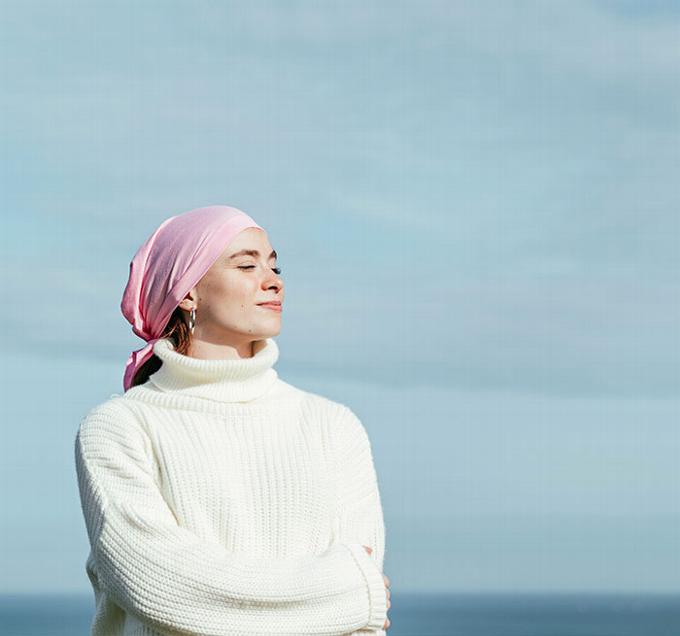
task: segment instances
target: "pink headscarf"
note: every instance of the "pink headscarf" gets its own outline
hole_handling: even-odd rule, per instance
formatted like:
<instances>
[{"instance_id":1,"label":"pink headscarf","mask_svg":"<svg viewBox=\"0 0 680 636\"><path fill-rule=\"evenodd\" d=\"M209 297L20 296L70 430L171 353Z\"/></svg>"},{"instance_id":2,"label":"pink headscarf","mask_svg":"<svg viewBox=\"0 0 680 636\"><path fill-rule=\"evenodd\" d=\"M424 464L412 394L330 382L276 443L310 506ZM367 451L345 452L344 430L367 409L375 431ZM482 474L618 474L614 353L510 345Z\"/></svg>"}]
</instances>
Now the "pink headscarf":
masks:
<instances>
[{"instance_id":1,"label":"pink headscarf","mask_svg":"<svg viewBox=\"0 0 680 636\"><path fill-rule=\"evenodd\" d=\"M136 252L130 264L129 278L120 305L122 313L132 326L132 332L147 341L146 346L130 354L126 366L123 383L125 392L131 387L135 373L153 354L153 344L159 339L173 312L184 297L200 280L237 234L249 227L262 228L248 215L234 207L217 205L198 208L166 219Z\"/></svg>"}]
</instances>

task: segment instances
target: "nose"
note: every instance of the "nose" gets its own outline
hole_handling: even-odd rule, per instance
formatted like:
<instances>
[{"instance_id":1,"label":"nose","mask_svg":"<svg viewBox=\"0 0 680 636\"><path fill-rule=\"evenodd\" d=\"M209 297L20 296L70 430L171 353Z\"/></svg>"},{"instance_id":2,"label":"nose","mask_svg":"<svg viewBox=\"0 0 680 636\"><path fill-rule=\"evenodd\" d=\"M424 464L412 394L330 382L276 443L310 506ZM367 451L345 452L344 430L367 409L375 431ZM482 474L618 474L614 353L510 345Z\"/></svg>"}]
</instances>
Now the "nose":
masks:
<instances>
[{"instance_id":1,"label":"nose","mask_svg":"<svg viewBox=\"0 0 680 636\"><path fill-rule=\"evenodd\" d=\"M283 282L279 275L269 269L269 274L263 278L262 285L263 289L267 289L268 290L274 288L279 292L283 287Z\"/></svg>"}]
</instances>

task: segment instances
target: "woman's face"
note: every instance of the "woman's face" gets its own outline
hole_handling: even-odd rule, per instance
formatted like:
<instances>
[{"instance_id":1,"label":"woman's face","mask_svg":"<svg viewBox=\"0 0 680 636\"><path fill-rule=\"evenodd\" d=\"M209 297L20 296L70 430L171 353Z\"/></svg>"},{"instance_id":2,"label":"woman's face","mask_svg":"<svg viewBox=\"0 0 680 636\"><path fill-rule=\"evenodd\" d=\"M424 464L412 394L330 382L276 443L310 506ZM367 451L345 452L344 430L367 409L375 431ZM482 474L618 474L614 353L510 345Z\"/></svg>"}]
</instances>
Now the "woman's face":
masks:
<instances>
[{"instance_id":1,"label":"woman's face","mask_svg":"<svg viewBox=\"0 0 680 636\"><path fill-rule=\"evenodd\" d=\"M257 228L246 228L235 237L199 282L179 305L187 311L196 306L196 321L194 337L211 343L236 345L277 335L280 331L284 293L284 287L276 261L276 256L265 231ZM269 301L281 303L278 307L271 308L260 304Z\"/></svg>"}]
</instances>

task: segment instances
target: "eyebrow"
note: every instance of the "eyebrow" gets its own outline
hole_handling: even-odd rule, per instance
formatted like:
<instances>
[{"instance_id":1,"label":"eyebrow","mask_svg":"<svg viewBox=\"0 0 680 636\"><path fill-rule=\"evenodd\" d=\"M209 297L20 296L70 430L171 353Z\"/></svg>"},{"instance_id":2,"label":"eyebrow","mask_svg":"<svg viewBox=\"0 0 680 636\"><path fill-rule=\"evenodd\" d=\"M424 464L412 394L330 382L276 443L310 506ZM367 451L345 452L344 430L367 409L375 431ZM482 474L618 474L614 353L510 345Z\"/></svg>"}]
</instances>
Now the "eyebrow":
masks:
<instances>
[{"instance_id":1,"label":"eyebrow","mask_svg":"<svg viewBox=\"0 0 680 636\"><path fill-rule=\"evenodd\" d=\"M242 255L248 255L256 257L260 257L260 253L258 250L248 249L244 249L240 251L233 254L228 257L228 261ZM268 260L272 259L277 259L277 254L274 249L269 256Z\"/></svg>"}]
</instances>

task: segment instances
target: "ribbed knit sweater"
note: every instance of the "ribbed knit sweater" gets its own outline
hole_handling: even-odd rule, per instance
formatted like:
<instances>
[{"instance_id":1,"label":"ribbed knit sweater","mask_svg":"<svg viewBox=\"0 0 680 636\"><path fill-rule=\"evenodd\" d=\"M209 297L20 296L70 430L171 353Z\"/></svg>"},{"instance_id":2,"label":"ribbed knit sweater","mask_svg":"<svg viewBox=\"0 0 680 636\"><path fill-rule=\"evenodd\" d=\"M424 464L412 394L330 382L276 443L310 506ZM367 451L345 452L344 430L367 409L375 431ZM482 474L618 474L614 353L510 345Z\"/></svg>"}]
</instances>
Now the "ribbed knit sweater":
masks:
<instances>
[{"instance_id":1,"label":"ribbed knit sweater","mask_svg":"<svg viewBox=\"0 0 680 636\"><path fill-rule=\"evenodd\" d=\"M376 472L366 429L350 407L283 382L273 367L280 354L276 342L268 337L252 358L204 360L177 353L169 339L158 340L153 348L163 365L146 382L95 406L81 419L75 441L75 464L81 503L91 550L84 566L94 591L96 609L91 628L91 636L214 636L268 634L382 634L387 612L383 573L385 530ZM373 548L370 556L363 545Z\"/></svg>"}]
</instances>

